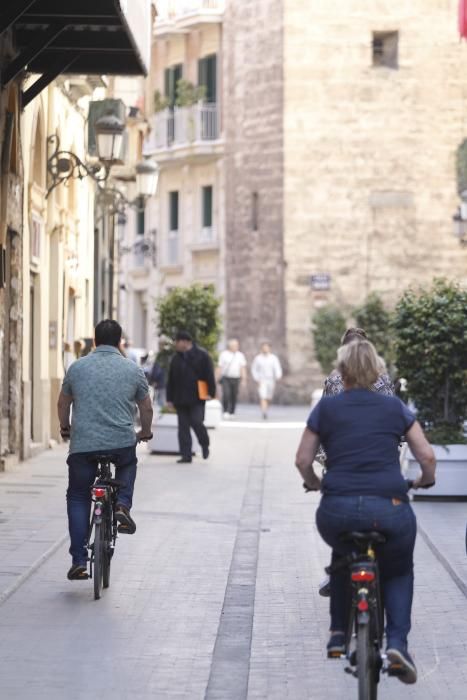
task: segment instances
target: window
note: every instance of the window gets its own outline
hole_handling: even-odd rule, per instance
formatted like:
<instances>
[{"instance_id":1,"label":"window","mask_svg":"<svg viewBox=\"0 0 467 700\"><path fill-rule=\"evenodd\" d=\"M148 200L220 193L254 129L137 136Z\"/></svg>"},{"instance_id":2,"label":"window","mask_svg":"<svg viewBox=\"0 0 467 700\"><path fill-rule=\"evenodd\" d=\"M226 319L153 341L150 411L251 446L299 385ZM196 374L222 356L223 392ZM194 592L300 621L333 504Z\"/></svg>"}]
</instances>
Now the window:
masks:
<instances>
[{"instance_id":1,"label":"window","mask_svg":"<svg viewBox=\"0 0 467 700\"><path fill-rule=\"evenodd\" d=\"M213 188L210 184L209 186L203 186L201 192L201 232L200 243L207 243L212 242L214 237L213 226Z\"/></svg>"},{"instance_id":2,"label":"window","mask_svg":"<svg viewBox=\"0 0 467 700\"><path fill-rule=\"evenodd\" d=\"M259 227L259 196L257 192L252 193L252 231L258 231Z\"/></svg>"},{"instance_id":3,"label":"window","mask_svg":"<svg viewBox=\"0 0 467 700\"><path fill-rule=\"evenodd\" d=\"M213 54L205 57L198 61L198 85L206 88L205 102L210 103L215 103L217 96L217 55Z\"/></svg>"},{"instance_id":4,"label":"window","mask_svg":"<svg viewBox=\"0 0 467 700\"><path fill-rule=\"evenodd\" d=\"M168 244L168 265L176 265L179 261L179 234L178 230L179 226L179 191L169 192L169 221Z\"/></svg>"},{"instance_id":5,"label":"window","mask_svg":"<svg viewBox=\"0 0 467 700\"><path fill-rule=\"evenodd\" d=\"M213 203L213 190L212 186L202 186L202 224L203 228L212 228Z\"/></svg>"},{"instance_id":6,"label":"window","mask_svg":"<svg viewBox=\"0 0 467 700\"><path fill-rule=\"evenodd\" d=\"M136 218L137 224L137 229L136 231L137 235L144 235L145 231L145 207L144 196L139 196L137 203L137 214Z\"/></svg>"},{"instance_id":7,"label":"window","mask_svg":"<svg viewBox=\"0 0 467 700\"><path fill-rule=\"evenodd\" d=\"M179 191L173 191L169 193L169 231L178 231L179 225Z\"/></svg>"},{"instance_id":8,"label":"window","mask_svg":"<svg viewBox=\"0 0 467 700\"><path fill-rule=\"evenodd\" d=\"M398 44L399 34L396 30L389 32L373 32L372 50L373 56L373 67L387 67L393 69L398 69Z\"/></svg>"},{"instance_id":9,"label":"window","mask_svg":"<svg viewBox=\"0 0 467 700\"><path fill-rule=\"evenodd\" d=\"M170 105L172 108L175 104L176 96L176 89L178 81L182 79L183 72L183 68L182 64L177 64L166 69L164 74L165 92L165 96L169 99Z\"/></svg>"}]
</instances>

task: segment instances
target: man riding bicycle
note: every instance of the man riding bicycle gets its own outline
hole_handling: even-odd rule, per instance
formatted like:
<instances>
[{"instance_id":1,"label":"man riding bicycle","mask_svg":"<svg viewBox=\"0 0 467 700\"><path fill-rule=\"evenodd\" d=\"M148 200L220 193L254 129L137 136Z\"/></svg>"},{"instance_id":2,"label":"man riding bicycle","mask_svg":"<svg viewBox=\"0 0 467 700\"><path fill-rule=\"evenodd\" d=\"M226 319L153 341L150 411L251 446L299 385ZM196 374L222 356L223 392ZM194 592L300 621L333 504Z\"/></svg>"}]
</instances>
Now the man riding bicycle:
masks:
<instances>
[{"instance_id":1,"label":"man riding bicycle","mask_svg":"<svg viewBox=\"0 0 467 700\"><path fill-rule=\"evenodd\" d=\"M148 441L152 436L151 430L153 411L146 378L142 369L133 362L123 356L119 349L122 336L122 327L115 320L103 320L95 328L95 351L74 362L67 371L58 400L58 414L61 436L65 439L70 438L70 448L67 463L69 467L69 481L67 493L67 508L71 546L69 550L72 557L72 565L67 574L69 580L87 580L87 541L91 504L91 487L96 477L97 467L96 457L103 454L111 456L116 466L116 478L123 484L119 489L116 518L119 523L119 533L134 534L136 525L130 514L137 466L136 447L137 441ZM141 430L136 434L134 428L135 403L140 410ZM70 410L72 406L72 417L70 426Z\"/></svg>"},{"instance_id":2,"label":"man riding bicycle","mask_svg":"<svg viewBox=\"0 0 467 700\"><path fill-rule=\"evenodd\" d=\"M421 466L423 475L414 483L415 488L431 485L434 481L436 463L434 453L415 417L398 398L379 394L371 390L378 377L378 357L374 348L367 340L356 340L338 349L338 368L344 383L344 392L334 397L324 397L311 413L297 453L296 464L309 490L321 490L323 495L316 516L317 526L321 536L332 549L333 563L349 552L340 537L347 531L381 531L387 542L378 546L378 561L386 615L387 657L390 665L402 670L397 675L404 683L414 683L417 678L416 668L407 648L413 593L413 555L416 533L416 519L407 497L407 485L400 471L398 447L400 436L405 434L410 448ZM344 570L331 573L331 633L327 648L330 657L344 653L347 610L347 578ZM314 472L313 463L321 441L327 454L327 472L322 482Z\"/></svg>"}]
</instances>

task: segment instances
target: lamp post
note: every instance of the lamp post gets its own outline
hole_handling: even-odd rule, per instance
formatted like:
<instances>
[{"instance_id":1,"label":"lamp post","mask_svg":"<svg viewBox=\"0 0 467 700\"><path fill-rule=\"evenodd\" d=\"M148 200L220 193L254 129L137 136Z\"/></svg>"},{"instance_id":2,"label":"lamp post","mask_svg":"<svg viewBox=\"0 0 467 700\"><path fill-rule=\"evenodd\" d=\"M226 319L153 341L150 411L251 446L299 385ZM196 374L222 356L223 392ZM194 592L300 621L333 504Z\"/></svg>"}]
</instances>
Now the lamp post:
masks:
<instances>
[{"instance_id":1,"label":"lamp post","mask_svg":"<svg viewBox=\"0 0 467 700\"><path fill-rule=\"evenodd\" d=\"M145 200L155 195L159 177L159 167L155 162L149 159L143 159L145 160L138 162L135 168L136 172L136 185L139 195L145 199Z\"/></svg>"},{"instance_id":2,"label":"lamp post","mask_svg":"<svg viewBox=\"0 0 467 700\"><path fill-rule=\"evenodd\" d=\"M95 164L86 164L73 152L60 149L60 140L57 134L50 135L47 139L47 144L54 149L47 162L47 169L51 183L47 191L46 198L59 185L71 179L82 179L87 176L92 177L95 182L100 183L105 182L109 177L111 166L119 160L125 127L124 123L114 115L107 114L98 119L95 125L97 149L99 162Z\"/></svg>"}]
</instances>

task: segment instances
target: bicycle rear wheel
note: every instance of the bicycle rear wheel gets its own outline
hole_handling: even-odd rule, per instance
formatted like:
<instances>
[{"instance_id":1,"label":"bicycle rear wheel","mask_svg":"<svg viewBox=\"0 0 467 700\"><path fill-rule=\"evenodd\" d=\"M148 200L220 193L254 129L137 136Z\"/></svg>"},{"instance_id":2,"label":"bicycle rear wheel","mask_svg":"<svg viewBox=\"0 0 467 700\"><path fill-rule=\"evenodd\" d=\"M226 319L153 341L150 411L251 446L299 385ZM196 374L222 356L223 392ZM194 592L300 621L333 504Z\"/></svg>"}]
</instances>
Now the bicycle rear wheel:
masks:
<instances>
[{"instance_id":1,"label":"bicycle rear wheel","mask_svg":"<svg viewBox=\"0 0 467 700\"><path fill-rule=\"evenodd\" d=\"M110 511L107 515L105 522L105 529L103 565L103 575L102 579L103 583L103 588L108 588L110 584L110 577L111 555L111 542L112 534L111 515Z\"/></svg>"},{"instance_id":2,"label":"bicycle rear wheel","mask_svg":"<svg viewBox=\"0 0 467 700\"><path fill-rule=\"evenodd\" d=\"M377 691L376 672L374 654L370 637L370 628L369 624L359 624L357 627L357 669L359 693L358 700L377 700Z\"/></svg>"},{"instance_id":3,"label":"bicycle rear wheel","mask_svg":"<svg viewBox=\"0 0 467 700\"><path fill-rule=\"evenodd\" d=\"M94 544L93 548L94 554L93 571L94 593L94 597L97 601L100 598L103 581L103 577L105 556L105 541L102 522L94 524Z\"/></svg>"}]
</instances>

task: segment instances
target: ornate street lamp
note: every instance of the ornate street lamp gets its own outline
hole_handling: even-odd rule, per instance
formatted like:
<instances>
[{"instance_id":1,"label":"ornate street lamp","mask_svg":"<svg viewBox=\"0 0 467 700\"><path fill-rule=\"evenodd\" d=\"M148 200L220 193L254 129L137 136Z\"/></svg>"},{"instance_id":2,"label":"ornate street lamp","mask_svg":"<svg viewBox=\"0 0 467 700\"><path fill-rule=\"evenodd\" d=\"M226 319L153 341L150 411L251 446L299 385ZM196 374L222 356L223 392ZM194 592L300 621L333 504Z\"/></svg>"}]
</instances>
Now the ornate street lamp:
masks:
<instances>
[{"instance_id":1,"label":"ornate street lamp","mask_svg":"<svg viewBox=\"0 0 467 700\"><path fill-rule=\"evenodd\" d=\"M106 114L96 121L95 125L98 159L105 164L111 164L116 162L120 156L123 139L123 134L125 129L125 125L118 117L113 114Z\"/></svg>"},{"instance_id":2,"label":"ornate street lamp","mask_svg":"<svg viewBox=\"0 0 467 700\"><path fill-rule=\"evenodd\" d=\"M136 165L136 187L140 197L141 197L145 200L155 195L159 177L159 167L155 162L149 159L145 159Z\"/></svg>"},{"instance_id":3,"label":"ornate street lamp","mask_svg":"<svg viewBox=\"0 0 467 700\"><path fill-rule=\"evenodd\" d=\"M105 182L109 176L111 166L119 160L125 126L123 122L114 115L107 114L98 119L95 125L97 148L99 160L98 164L86 165L77 155L70 151L60 150L60 141L57 134L51 135L47 138L47 144L55 148L47 162L47 170L51 181L46 197L60 184L72 179L82 179L87 176L91 176L97 183Z\"/></svg>"}]
</instances>

